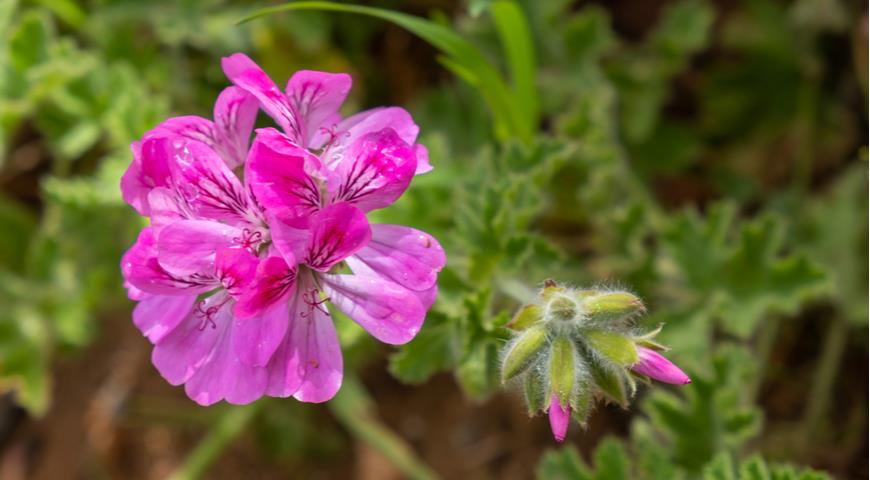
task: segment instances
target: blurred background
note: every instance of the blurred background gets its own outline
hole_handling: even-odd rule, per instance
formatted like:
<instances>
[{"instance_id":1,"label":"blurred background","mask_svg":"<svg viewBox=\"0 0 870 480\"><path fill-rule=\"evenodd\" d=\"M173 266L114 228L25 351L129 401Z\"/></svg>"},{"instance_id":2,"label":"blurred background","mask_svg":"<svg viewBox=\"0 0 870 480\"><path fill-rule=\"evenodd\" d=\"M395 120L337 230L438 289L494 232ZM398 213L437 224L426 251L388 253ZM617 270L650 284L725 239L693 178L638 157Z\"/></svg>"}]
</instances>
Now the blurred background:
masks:
<instances>
[{"instance_id":1,"label":"blurred background","mask_svg":"<svg viewBox=\"0 0 870 480\"><path fill-rule=\"evenodd\" d=\"M287 11L235 24L266 4L224 0L0 0L0 379L0 479L312 478L697 478L814 478L807 466L843 479L868 478L868 351L867 4L836 0L629 0L601 1L371 0L367 5L421 17L462 39L475 55L442 49L392 21L345 12ZM408 224L439 237L450 259L440 278L441 295L418 338L401 349L378 344L345 319L337 318L348 370L341 394L326 405L302 404L291 399L266 399L245 407L199 407L163 380L149 363L150 345L133 326L118 267L120 257L144 223L121 201L118 180L130 161L129 143L169 115L196 114L209 117L215 97L227 84L219 58L239 50L254 58L280 84L299 68L349 72L355 81L345 113L385 104L405 106L416 119L436 170L417 179L399 203L376 214L378 221ZM545 277L582 285L622 285L642 295L651 311L640 326L666 325L661 337L695 381L688 387L642 386L630 409L600 405L585 431L573 424L566 445L556 449L545 417L529 418L519 391L498 381L499 348L508 336L503 324ZM492 85L475 74L488 65L505 81ZM518 104L513 117L498 108Z\"/></svg>"}]
</instances>

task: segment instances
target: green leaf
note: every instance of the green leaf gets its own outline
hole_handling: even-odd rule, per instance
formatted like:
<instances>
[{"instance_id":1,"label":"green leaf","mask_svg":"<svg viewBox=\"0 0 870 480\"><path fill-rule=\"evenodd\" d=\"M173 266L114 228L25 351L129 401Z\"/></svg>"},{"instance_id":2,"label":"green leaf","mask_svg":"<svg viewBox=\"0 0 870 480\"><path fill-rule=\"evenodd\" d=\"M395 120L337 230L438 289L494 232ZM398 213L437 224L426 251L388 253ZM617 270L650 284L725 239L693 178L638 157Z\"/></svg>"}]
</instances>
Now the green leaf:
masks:
<instances>
[{"instance_id":1,"label":"green leaf","mask_svg":"<svg viewBox=\"0 0 870 480\"><path fill-rule=\"evenodd\" d=\"M536 68L535 51L532 36L524 13L515 0L496 0L490 6L490 11L497 31L505 52L514 88L514 93L522 115L528 118L527 122L534 128L538 125L538 94L535 78Z\"/></svg>"},{"instance_id":2,"label":"green leaf","mask_svg":"<svg viewBox=\"0 0 870 480\"><path fill-rule=\"evenodd\" d=\"M594 480L591 474L576 450L569 445L558 450L549 450L542 456L537 468L536 475L539 480Z\"/></svg>"},{"instance_id":3,"label":"green leaf","mask_svg":"<svg viewBox=\"0 0 870 480\"><path fill-rule=\"evenodd\" d=\"M240 21L241 24L263 16L293 10L322 10L367 15L389 21L406 29L428 42L447 56L449 61L473 77L464 78L474 85L491 109L496 125L496 133L502 132L501 136L505 139L515 136L530 144L535 126L533 120L524 116L517 100L499 73L483 55L479 49L448 28L437 23L413 16L388 10L358 5L342 4L323 1L306 1L286 4L259 10Z\"/></svg>"},{"instance_id":4,"label":"green leaf","mask_svg":"<svg viewBox=\"0 0 870 480\"><path fill-rule=\"evenodd\" d=\"M49 56L49 44L51 40L52 32L48 19L40 12L31 10L25 13L16 23L9 37L9 57L11 65L20 72L26 72L31 68L48 60Z\"/></svg>"},{"instance_id":5,"label":"green leaf","mask_svg":"<svg viewBox=\"0 0 870 480\"><path fill-rule=\"evenodd\" d=\"M437 312L430 312L423 327L416 337L397 352L390 356L389 369L394 376L403 382L411 384L418 384L424 382L432 375L437 372L451 367L455 361L455 353L452 345L453 329L444 315Z\"/></svg>"},{"instance_id":6,"label":"green leaf","mask_svg":"<svg viewBox=\"0 0 870 480\"><path fill-rule=\"evenodd\" d=\"M19 272L23 269L27 251L36 229L36 220L34 215L16 202L0 196L0 232L4 232L0 236L0 264L4 268L14 272Z\"/></svg>"}]
</instances>

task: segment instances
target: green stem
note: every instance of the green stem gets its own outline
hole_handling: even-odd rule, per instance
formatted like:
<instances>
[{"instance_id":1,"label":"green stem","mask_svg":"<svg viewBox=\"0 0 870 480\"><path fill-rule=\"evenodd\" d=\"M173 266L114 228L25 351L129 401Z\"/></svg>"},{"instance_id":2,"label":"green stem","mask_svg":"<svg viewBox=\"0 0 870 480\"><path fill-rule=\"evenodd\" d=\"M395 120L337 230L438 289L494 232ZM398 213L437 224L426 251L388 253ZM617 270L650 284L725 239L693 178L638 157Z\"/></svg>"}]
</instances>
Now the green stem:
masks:
<instances>
[{"instance_id":1,"label":"green stem","mask_svg":"<svg viewBox=\"0 0 870 480\"><path fill-rule=\"evenodd\" d=\"M427 466L420 461L408 445L399 437L377 420L371 399L358 379L350 375L346 375L340 392L328 405L337 419L349 430L352 435L366 443L387 458L393 465L410 479L426 480L437 478L436 474Z\"/></svg>"},{"instance_id":2,"label":"green stem","mask_svg":"<svg viewBox=\"0 0 870 480\"><path fill-rule=\"evenodd\" d=\"M170 476L170 480L186 480L200 478L214 462L223 451L238 435L242 433L259 408L261 401L245 407L238 406L233 407L223 415L200 443L188 456L180 467Z\"/></svg>"},{"instance_id":3,"label":"green stem","mask_svg":"<svg viewBox=\"0 0 870 480\"><path fill-rule=\"evenodd\" d=\"M781 321L780 317L774 316L767 322L763 324L760 331L756 348L756 357L759 361L758 371L749 390L749 398L753 400L757 398L766 375L769 362L774 347L778 338L779 328Z\"/></svg>"},{"instance_id":4,"label":"green stem","mask_svg":"<svg viewBox=\"0 0 870 480\"><path fill-rule=\"evenodd\" d=\"M849 324L841 315L835 315L828 327L820 360L817 366L809 393L809 398L803 419L804 439L808 441L815 432L821 420L828 411L832 390L837 377L837 373L840 367L847 343L849 334Z\"/></svg>"}]
</instances>

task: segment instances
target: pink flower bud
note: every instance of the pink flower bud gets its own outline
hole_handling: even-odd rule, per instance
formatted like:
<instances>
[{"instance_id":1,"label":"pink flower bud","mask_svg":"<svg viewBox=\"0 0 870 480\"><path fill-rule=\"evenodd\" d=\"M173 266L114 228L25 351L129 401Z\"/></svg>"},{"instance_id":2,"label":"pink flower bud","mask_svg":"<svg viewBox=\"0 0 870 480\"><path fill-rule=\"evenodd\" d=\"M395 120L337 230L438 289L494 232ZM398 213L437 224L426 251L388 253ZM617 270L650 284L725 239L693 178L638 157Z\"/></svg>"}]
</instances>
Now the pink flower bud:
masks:
<instances>
[{"instance_id":1,"label":"pink flower bud","mask_svg":"<svg viewBox=\"0 0 870 480\"><path fill-rule=\"evenodd\" d=\"M552 394L549 409L549 420L552 432L556 441L561 443L565 440L570 420L570 406L563 408L560 403L556 394Z\"/></svg>"},{"instance_id":2,"label":"pink flower bud","mask_svg":"<svg viewBox=\"0 0 870 480\"><path fill-rule=\"evenodd\" d=\"M638 346L637 351L639 359L637 363L632 366L633 371L664 383L673 384L687 384L691 383L690 378L678 367L656 351L645 347Z\"/></svg>"}]
</instances>

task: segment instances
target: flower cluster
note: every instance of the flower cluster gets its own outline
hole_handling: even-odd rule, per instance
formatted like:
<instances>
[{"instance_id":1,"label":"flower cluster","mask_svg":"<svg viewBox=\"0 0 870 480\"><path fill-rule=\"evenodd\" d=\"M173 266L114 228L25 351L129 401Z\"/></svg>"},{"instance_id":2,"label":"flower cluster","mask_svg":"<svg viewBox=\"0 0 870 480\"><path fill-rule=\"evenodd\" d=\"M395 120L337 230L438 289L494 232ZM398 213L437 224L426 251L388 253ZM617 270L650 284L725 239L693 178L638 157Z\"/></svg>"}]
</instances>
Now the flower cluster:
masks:
<instances>
[{"instance_id":1,"label":"flower cluster","mask_svg":"<svg viewBox=\"0 0 870 480\"><path fill-rule=\"evenodd\" d=\"M263 396L293 397L305 402L322 402L334 397L342 382L343 359L327 301L382 342L399 345L414 338L437 294L436 276L445 263L444 251L431 235L405 226L369 224L366 213L392 204L403 194L414 176L431 170L425 147L415 143L419 129L405 110L395 107L376 108L342 119L338 111L352 85L349 75L307 71L296 72L282 92L250 58L239 53L223 59L222 68L233 84L216 99L213 121L192 115L167 119L132 145L133 161L120 182L124 200L151 221L121 261L129 297L137 302L132 321L153 344L152 362L164 378L173 385L184 385L189 398L205 406L216 402L247 403ZM281 127L252 130L260 108Z\"/></svg>"},{"instance_id":2,"label":"flower cluster","mask_svg":"<svg viewBox=\"0 0 870 480\"><path fill-rule=\"evenodd\" d=\"M653 340L661 328L641 335L633 330L633 319L645 311L643 303L633 294L622 291L568 288L547 280L535 303L522 307L508 325L517 335L506 345L502 368L502 381L521 377L530 415L547 410L553 435L558 442L564 441L572 415L584 425L597 396L625 406L636 390L636 379L645 380L652 379L671 384L686 384L691 382L686 374L660 354L665 348Z\"/></svg>"}]
</instances>

